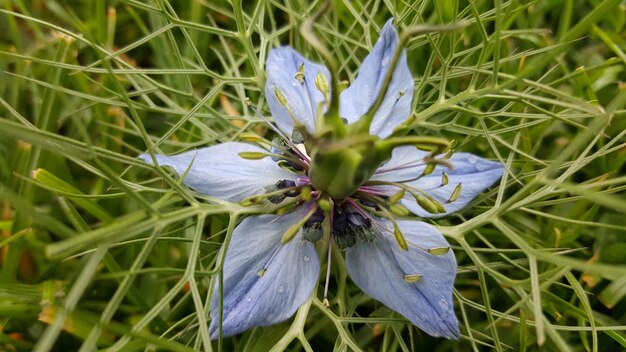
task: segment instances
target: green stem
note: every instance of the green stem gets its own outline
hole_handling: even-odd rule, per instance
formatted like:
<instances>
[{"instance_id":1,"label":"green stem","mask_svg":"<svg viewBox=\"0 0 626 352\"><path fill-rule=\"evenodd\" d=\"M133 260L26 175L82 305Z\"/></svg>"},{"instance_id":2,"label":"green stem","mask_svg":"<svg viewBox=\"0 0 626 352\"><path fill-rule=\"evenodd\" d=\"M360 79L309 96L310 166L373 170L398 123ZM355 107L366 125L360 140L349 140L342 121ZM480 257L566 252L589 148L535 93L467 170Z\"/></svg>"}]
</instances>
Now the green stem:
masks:
<instances>
[{"instance_id":1,"label":"green stem","mask_svg":"<svg viewBox=\"0 0 626 352\"><path fill-rule=\"evenodd\" d=\"M331 0L327 0L323 4L321 8L311 17L304 21L301 26L300 31L305 40L307 40L312 47L316 49L321 56L326 60L326 64L331 74L331 97L329 106L325 117L324 122L329 124L337 137L345 136L345 126L339 115L339 91L338 68L336 61L331 53L315 34L313 30L313 24L325 13L331 8Z\"/></svg>"}]
</instances>

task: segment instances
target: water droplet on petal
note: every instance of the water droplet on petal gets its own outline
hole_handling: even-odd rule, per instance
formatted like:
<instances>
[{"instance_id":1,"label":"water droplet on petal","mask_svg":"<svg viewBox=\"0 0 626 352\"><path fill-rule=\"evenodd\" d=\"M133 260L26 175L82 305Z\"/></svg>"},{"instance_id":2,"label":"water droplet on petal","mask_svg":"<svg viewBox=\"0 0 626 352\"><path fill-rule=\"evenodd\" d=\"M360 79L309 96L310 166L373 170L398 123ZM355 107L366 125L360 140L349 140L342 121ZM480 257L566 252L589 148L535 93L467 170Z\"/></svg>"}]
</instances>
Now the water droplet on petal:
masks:
<instances>
[{"instance_id":1,"label":"water droplet on petal","mask_svg":"<svg viewBox=\"0 0 626 352\"><path fill-rule=\"evenodd\" d=\"M305 255L304 257L303 255L303 259L305 262L309 262L310 261L310 257Z\"/></svg>"},{"instance_id":2,"label":"water droplet on petal","mask_svg":"<svg viewBox=\"0 0 626 352\"><path fill-rule=\"evenodd\" d=\"M252 297L251 299L250 297L246 299L246 302L251 302L252 301Z\"/></svg>"},{"instance_id":3,"label":"water droplet on petal","mask_svg":"<svg viewBox=\"0 0 626 352\"><path fill-rule=\"evenodd\" d=\"M281 285L278 286L277 291L279 293L284 293L285 291L285 286L281 284Z\"/></svg>"},{"instance_id":4,"label":"water droplet on petal","mask_svg":"<svg viewBox=\"0 0 626 352\"><path fill-rule=\"evenodd\" d=\"M477 163L476 165L475 163L475 168L479 171L484 171L489 169L490 168L489 165L488 165L484 163Z\"/></svg>"},{"instance_id":5,"label":"water droplet on petal","mask_svg":"<svg viewBox=\"0 0 626 352\"><path fill-rule=\"evenodd\" d=\"M447 301L444 299L440 299L438 302L439 306L444 310L447 311L449 309L449 305Z\"/></svg>"}]
</instances>

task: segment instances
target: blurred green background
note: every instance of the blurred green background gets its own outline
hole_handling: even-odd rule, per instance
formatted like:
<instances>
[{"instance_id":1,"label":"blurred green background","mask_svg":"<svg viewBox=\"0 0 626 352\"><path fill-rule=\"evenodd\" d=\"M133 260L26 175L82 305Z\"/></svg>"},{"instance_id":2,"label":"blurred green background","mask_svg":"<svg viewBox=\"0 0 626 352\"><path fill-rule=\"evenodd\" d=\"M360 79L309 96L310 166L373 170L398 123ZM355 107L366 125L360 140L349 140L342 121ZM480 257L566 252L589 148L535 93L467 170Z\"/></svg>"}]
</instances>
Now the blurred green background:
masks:
<instances>
[{"instance_id":1,"label":"blurred green background","mask_svg":"<svg viewBox=\"0 0 626 352\"><path fill-rule=\"evenodd\" d=\"M500 183L477 198L470 209L436 222L455 250L459 271L455 285L455 309L461 323L462 339L455 341L431 338L381 304L367 297L350 281L342 264L333 266L330 310L315 299L304 324L290 328L292 320L270 327L255 329L233 338L211 342L207 333L209 302L224 234L247 213L263 211L206 198L185 188L169 171L150 167L134 158L149 149L168 154L240 138L241 132L252 132L271 139L266 125L243 103L247 96L262 113L269 115L263 96L264 64L269 48L289 44L316 62L322 59L300 35L299 27L320 5L320 1L124 0L1 0L0 5L0 351L210 351L310 350L419 351L617 351L626 349L626 109L626 3L620 0L474 1L334 1L331 11L315 24L316 33L336 55L342 80L352 81L386 20L392 16L400 30L419 24L470 23L464 30L448 34L433 33L412 38L406 49L416 89L407 129L412 133L457 139L459 151L471 152L506 164L507 173Z\"/></svg>"}]
</instances>

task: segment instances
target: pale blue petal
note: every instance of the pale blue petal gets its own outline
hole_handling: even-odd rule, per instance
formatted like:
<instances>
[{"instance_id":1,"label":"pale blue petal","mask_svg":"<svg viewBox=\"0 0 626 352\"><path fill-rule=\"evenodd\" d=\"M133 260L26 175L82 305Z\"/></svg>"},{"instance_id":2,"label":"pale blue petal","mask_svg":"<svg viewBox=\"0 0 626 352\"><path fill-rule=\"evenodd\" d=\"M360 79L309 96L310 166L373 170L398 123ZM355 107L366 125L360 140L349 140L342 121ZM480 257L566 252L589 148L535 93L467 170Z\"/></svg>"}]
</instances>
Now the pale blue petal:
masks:
<instances>
[{"instance_id":1,"label":"pale blue petal","mask_svg":"<svg viewBox=\"0 0 626 352\"><path fill-rule=\"evenodd\" d=\"M281 238L286 230L304 215L303 209L281 217L274 215L264 215L248 217L239 224L234 231L229 245L224 264L223 315L222 327L224 336L234 335L254 327L275 324L290 318L301 304L310 297L316 284L320 269L319 260L313 244L303 239L300 231L288 244L281 245ZM211 315L210 332L211 338L218 338L219 310L219 294L216 286L211 305ZM257 274L263 269L267 269L262 277Z\"/></svg>"},{"instance_id":2,"label":"pale blue petal","mask_svg":"<svg viewBox=\"0 0 626 352\"><path fill-rule=\"evenodd\" d=\"M259 160L249 160L239 157L240 152L268 152L257 146L245 143L235 142L228 142L171 156L156 155L157 161L160 166L168 166L173 168L179 176L185 175L183 183L198 192L228 201L238 202L249 196L266 193L265 187L273 185L278 181L283 179L296 180L297 175L282 169L269 157ZM138 157L148 163L152 163L152 157L147 154L143 154Z\"/></svg>"},{"instance_id":3,"label":"pale blue petal","mask_svg":"<svg viewBox=\"0 0 626 352\"><path fill-rule=\"evenodd\" d=\"M444 206L446 213L440 214L431 214L419 206L411 195L407 194L402 201L402 204L415 214L422 217L435 217L444 216L462 209L479 194L492 185L503 175L504 168L501 163L488 160L469 153L455 153L449 160L455 168L451 169L439 164L430 175L406 183L411 186L423 190ZM426 165L421 161L429 153L418 150L411 146L405 146L394 149L391 159L376 172L372 179L398 182L415 178L422 174ZM459 198L453 202L448 202L453 191L460 182L462 191ZM445 171L448 175L448 185L442 185L442 175Z\"/></svg>"},{"instance_id":4,"label":"pale blue petal","mask_svg":"<svg viewBox=\"0 0 626 352\"><path fill-rule=\"evenodd\" d=\"M400 249L393 235L393 227L387 220L380 221L389 230L379 234L374 242L360 242L346 251L346 264L352 279L365 293L401 314L415 325L430 335L451 338L458 338L459 334L458 322L453 309L452 291L456 270L456 262L452 250L443 255L431 255L424 249L450 246L439 231L432 226L421 222L409 221L399 221L398 224L408 244L408 252ZM404 280L405 275L423 275L420 281L410 283Z\"/></svg>"},{"instance_id":5,"label":"pale blue petal","mask_svg":"<svg viewBox=\"0 0 626 352\"><path fill-rule=\"evenodd\" d=\"M303 124L309 132L314 132L316 123L319 104L324 101L324 95L316 88L315 79L318 73L322 72L330 83L330 73L323 65L315 64L307 60L296 51L288 46L270 50L266 66L266 79L265 92L267 101L274 120L280 129L289 137L294 127L294 122L287 109L279 103L275 93L276 88L280 90L286 98L288 105L298 123ZM299 70L301 65L304 65L304 82L302 83L296 78L296 74ZM325 112L325 106L322 111Z\"/></svg>"},{"instance_id":6,"label":"pale blue petal","mask_svg":"<svg viewBox=\"0 0 626 352\"><path fill-rule=\"evenodd\" d=\"M340 94L340 115L351 123L356 121L367 112L374 103L382 87L385 75L389 69L393 56L399 41L397 32L393 25L390 19L382 29L379 38L372 51L365 59L354 82ZM406 52L403 50L392 76L391 81L382 103L375 114L370 129L370 134L384 138L390 135L394 129L410 115L414 87L414 83L406 62Z\"/></svg>"}]
</instances>

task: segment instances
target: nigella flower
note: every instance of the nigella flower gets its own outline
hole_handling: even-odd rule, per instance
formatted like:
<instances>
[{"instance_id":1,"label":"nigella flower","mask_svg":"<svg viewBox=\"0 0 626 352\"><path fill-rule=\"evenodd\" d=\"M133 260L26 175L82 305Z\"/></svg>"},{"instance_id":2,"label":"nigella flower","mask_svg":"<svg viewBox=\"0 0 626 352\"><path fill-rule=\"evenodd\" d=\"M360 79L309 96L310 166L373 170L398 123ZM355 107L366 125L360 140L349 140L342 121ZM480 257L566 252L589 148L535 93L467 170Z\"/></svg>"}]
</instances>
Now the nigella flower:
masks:
<instances>
[{"instance_id":1,"label":"nigella flower","mask_svg":"<svg viewBox=\"0 0 626 352\"><path fill-rule=\"evenodd\" d=\"M308 61L292 48L284 47L272 50L267 61L266 98L280 138L265 148L249 143L229 142L172 156L156 155L158 164L172 167L189 187L202 194L244 204L273 203L283 207L281 213L248 216L235 228L227 250L223 270L223 317L219 322L219 290L213 294L210 329L211 337L216 338L221 322L224 336L237 334L253 327L270 325L286 320L314 293L320 273L320 259L313 244L322 239L344 250L347 268L354 283L369 295L399 313L428 334L450 338L459 337L458 322L453 310L452 289L456 271L456 261L448 243L436 228L409 215L425 218L443 216L461 209L503 175L503 165L466 153L454 153L435 139L394 135L394 129L409 117L414 84L409 72L404 51L393 59L400 40L390 20L384 27L372 51L366 58L354 82L339 95L338 108L332 94L331 75L325 67ZM142 160L152 162L151 155L141 155Z\"/></svg>"}]
</instances>

